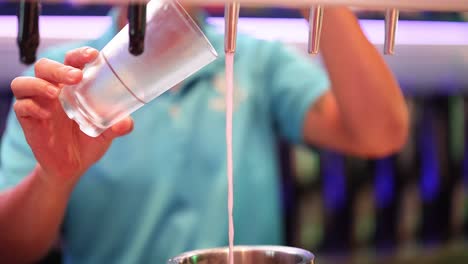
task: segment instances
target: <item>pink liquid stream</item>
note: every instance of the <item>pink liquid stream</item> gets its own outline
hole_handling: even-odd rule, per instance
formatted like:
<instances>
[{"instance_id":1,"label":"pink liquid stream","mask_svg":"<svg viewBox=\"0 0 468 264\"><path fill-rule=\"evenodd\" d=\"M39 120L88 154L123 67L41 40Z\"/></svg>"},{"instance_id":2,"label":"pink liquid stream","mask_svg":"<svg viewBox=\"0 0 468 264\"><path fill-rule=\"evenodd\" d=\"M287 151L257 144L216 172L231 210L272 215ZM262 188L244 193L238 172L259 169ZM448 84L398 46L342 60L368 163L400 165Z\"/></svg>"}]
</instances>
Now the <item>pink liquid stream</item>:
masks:
<instances>
[{"instance_id":1,"label":"pink liquid stream","mask_svg":"<svg viewBox=\"0 0 468 264\"><path fill-rule=\"evenodd\" d=\"M226 135L227 157L227 166L228 188L228 208L229 230L229 264L234 264L234 254L233 250L234 238L233 208L233 171L232 148L232 141L233 107L233 73L234 53L226 53L225 59L226 83L226 95L225 99L226 107Z\"/></svg>"}]
</instances>

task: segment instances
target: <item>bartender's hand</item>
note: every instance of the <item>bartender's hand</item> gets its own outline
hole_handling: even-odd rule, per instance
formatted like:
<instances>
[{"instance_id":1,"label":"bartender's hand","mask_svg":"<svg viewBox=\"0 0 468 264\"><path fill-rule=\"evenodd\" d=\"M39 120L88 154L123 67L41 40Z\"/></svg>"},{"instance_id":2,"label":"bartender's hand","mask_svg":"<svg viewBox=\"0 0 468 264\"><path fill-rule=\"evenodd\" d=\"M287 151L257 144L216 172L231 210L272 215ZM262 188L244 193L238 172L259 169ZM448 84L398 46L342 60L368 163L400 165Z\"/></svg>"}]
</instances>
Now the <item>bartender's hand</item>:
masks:
<instances>
[{"instance_id":1,"label":"bartender's hand","mask_svg":"<svg viewBox=\"0 0 468 264\"><path fill-rule=\"evenodd\" d=\"M108 148L114 138L128 134L133 129L133 120L128 117L107 130L98 137L92 138L81 132L78 125L65 114L58 99L60 89L65 85L71 85L79 83L82 78L82 69L86 63L92 62L98 56L98 50L86 47L73 50L67 53L64 64L46 59L39 60L35 65L35 77L19 77L14 79L10 85L17 100L14 106L14 110L24 132L26 139L32 150L38 162L38 168L43 176L48 180L70 183L74 183L90 166L101 158Z\"/></svg>"}]
</instances>

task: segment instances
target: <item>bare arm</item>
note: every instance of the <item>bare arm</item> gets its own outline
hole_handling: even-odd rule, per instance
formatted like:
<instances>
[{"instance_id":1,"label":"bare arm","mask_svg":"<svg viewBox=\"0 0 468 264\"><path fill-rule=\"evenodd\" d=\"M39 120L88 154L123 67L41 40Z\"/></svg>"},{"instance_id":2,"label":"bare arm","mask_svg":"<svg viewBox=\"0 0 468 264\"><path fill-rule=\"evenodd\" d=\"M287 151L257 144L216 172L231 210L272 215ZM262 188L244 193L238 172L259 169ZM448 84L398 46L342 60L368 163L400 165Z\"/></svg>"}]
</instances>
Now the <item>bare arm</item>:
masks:
<instances>
[{"instance_id":1,"label":"bare arm","mask_svg":"<svg viewBox=\"0 0 468 264\"><path fill-rule=\"evenodd\" d=\"M38 165L31 174L24 179L19 185L0 194L0 233L2 234L0 240L0 258L8 263L28 263L36 261L45 255L57 237L58 230L63 217L67 202L69 198L72 188L72 182L51 181L51 177L47 177L42 169Z\"/></svg>"},{"instance_id":2,"label":"bare arm","mask_svg":"<svg viewBox=\"0 0 468 264\"><path fill-rule=\"evenodd\" d=\"M384 156L399 150L406 141L408 130L408 114L404 99L398 84L382 57L365 36L361 29L355 16L348 9L339 7L325 8L321 46L321 50L331 81L331 91L322 96L307 114L304 126L304 136L306 141L311 144L316 144L359 156L376 157Z\"/></svg>"},{"instance_id":3,"label":"bare arm","mask_svg":"<svg viewBox=\"0 0 468 264\"><path fill-rule=\"evenodd\" d=\"M89 137L80 131L77 124L68 118L64 112L58 100L59 89L64 85L70 85L78 83L82 77L81 67L96 58L98 51L91 49L78 49L68 53L65 59L67 66L57 62L45 59L38 61L35 65L35 77L17 77L11 84L12 91L17 99L13 107L17 118L22 128L27 142L34 154L37 164L36 168L16 186L0 194L0 259L9 263L30 263L38 260L47 252L57 235L70 194L75 184L86 170L104 155L114 138L125 135L132 130L133 124L131 118L126 118L106 131L98 137L94 138Z\"/></svg>"}]
</instances>

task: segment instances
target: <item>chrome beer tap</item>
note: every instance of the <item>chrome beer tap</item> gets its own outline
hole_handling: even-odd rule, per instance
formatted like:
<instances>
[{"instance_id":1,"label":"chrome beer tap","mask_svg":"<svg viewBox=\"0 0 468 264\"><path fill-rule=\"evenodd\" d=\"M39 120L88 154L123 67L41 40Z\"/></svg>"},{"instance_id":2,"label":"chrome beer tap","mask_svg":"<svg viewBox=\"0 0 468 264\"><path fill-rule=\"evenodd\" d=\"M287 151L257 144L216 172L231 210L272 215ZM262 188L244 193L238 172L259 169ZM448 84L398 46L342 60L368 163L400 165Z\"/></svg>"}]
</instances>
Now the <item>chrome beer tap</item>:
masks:
<instances>
[{"instance_id":1,"label":"chrome beer tap","mask_svg":"<svg viewBox=\"0 0 468 264\"><path fill-rule=\"evenodd\" d=\"M384 50L384 54L389 55L393 55L395 46L396 34L399 16L399 10L394 8L390 8L392 9L387 9L385 17L385 35Z\"/></svg>"},{"instance_id":2,"label":"chrome beer tap","mask_svg":"<svg viewBox=\"0 0 468 264\"><path fill-rule=\"evenodd\" d=\"M237 27L238 20L239 16L240 4L237 2L233 2L226 4L224 17L225 16L225 52L228 53L234 53L236 49Z\"/></svg>"},{"instance_id":3,"label":"chrome beer tap","mask_svg":"<svg viewBox=\"0 0 468 264\"><path fill-rule=\"evenodd\" d=\"M311 54L318 54L319 51L321 34L323 18L323 13L324 11L322 6L318 5L316 6L315 6L310 9L309 18L309 27L308 48L308 52Z\"/></svg>"}]
</instances>

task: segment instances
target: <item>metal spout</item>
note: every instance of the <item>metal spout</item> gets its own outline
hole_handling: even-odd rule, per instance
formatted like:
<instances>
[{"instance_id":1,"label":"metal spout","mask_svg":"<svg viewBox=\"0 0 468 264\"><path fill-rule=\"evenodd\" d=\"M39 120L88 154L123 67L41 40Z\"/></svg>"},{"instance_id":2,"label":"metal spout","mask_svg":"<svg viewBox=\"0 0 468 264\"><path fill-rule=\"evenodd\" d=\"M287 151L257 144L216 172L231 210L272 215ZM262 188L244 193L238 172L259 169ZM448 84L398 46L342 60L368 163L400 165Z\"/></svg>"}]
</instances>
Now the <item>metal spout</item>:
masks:
<instances>
[{"instance_id":1,"label":"metal spout","mask_svg":"<svg viewBox=\"0 0 468 264\"><path fill-rule=\"evenodd\" d=\"M393 55L395 46L396 34L399 16L399 10L394 8L393 9L389 9L386 11L385 22L385 32L384 53L386 55Z\"/></svg>"},{"instance_id":2,"label":"metal spout","mask_svg":"<svg viewBox=\"0 0 468 264\"><path fill-rule=\"evenodd\" d=\"M144 52L144 47L146 24L146 3L130 3L128 7L129 34L129 52L134 55L137 56Z\"/></svg>"},{"instance_id":3,"label":"metal spout","mask_svg":"<svg viewBox=\"0 0 468 264\"><path fill-rule=\"evenodd\" d=\"M322 6L318 5L319 6L315 6L310 9L309 20L309 29L308 48L308 52L311 54L318 54L319 50L321 34L323 18L323 11L324 11Z\"/></svg>"},{"instance_id":4,"label":"metal spout","mask_svg":"<svg viewBox=\"0 0 468 264\"><path fill-rule=\"evenodd\" d=\"M238 20L239 16L240 4L237 2L233 2L225 5L225 15L224 13L225 18L225 52L228 53L234 53L236 49L237 27Z\"/></svg>"},{"instance_id":5,"label":"metal spout","mask_svg":"<svg viewBox=\"0 0 468 264\"><path fill-rule=\"evenodd\" d=\"M21 0L19 5L18 18L18 27L17 44L19 48L20 57L20 61L24 64L33 64L36 60L36 55L37 49L39 45L40 40L39 29L39 20L40 6L38 1L32 0Z\"/></svg>"}]
</instances>

